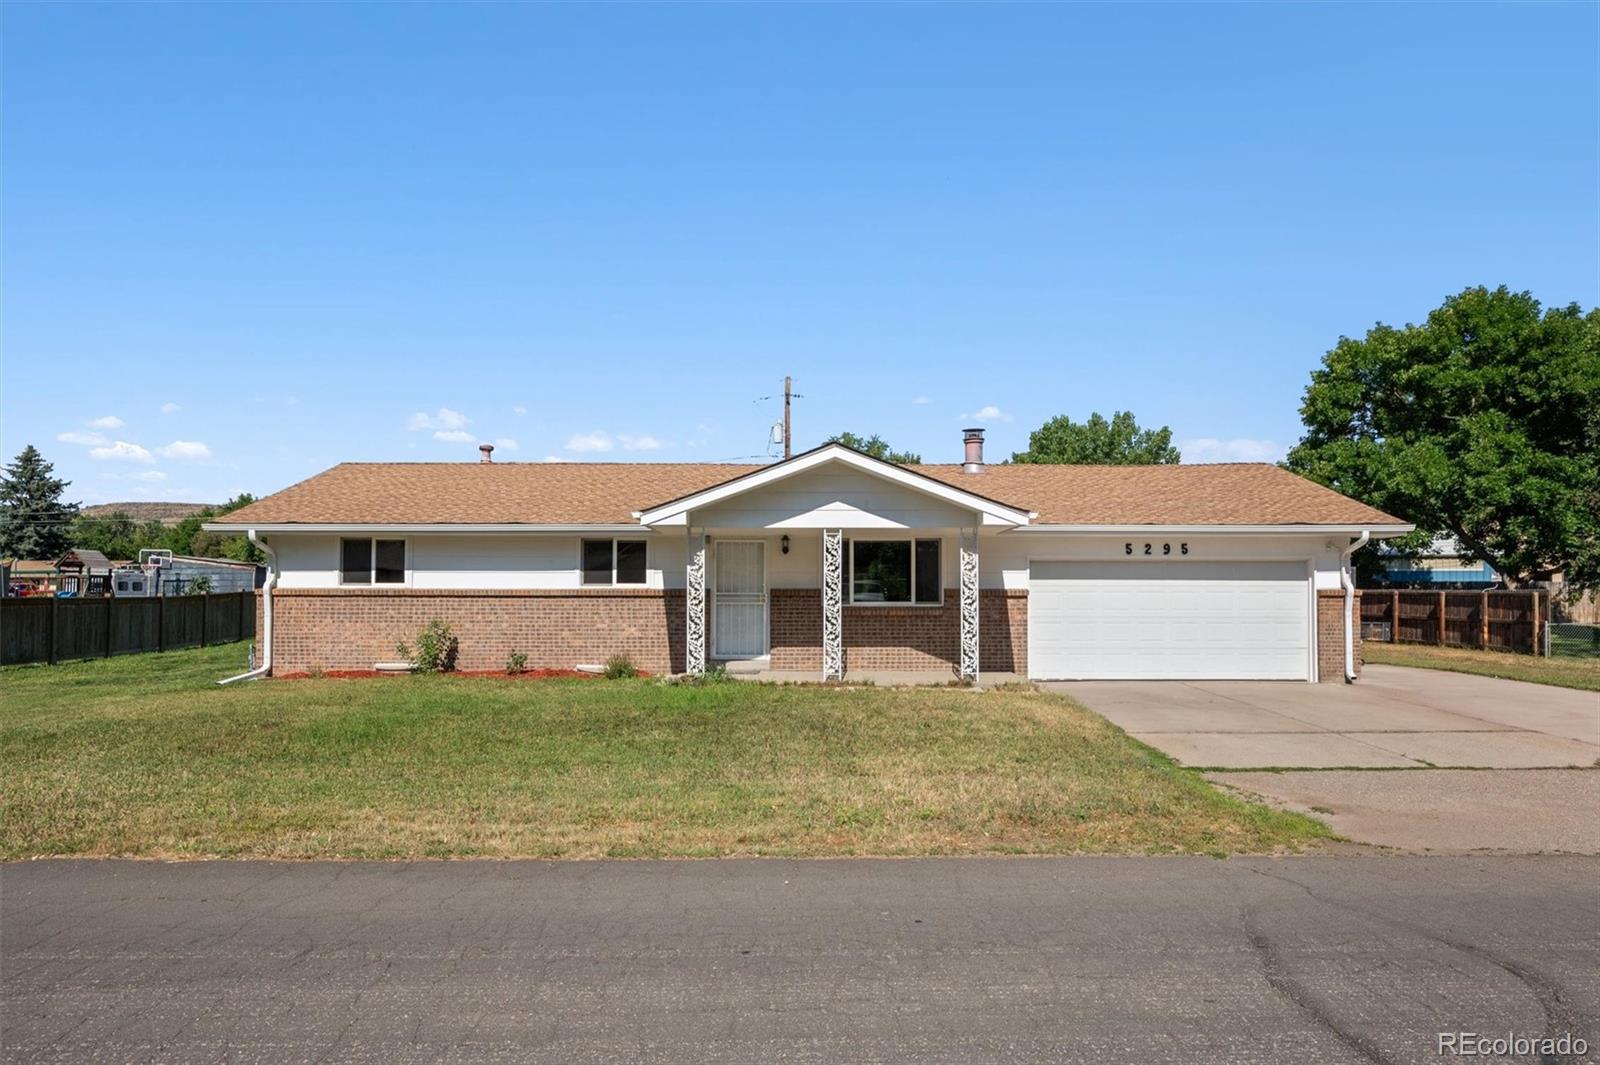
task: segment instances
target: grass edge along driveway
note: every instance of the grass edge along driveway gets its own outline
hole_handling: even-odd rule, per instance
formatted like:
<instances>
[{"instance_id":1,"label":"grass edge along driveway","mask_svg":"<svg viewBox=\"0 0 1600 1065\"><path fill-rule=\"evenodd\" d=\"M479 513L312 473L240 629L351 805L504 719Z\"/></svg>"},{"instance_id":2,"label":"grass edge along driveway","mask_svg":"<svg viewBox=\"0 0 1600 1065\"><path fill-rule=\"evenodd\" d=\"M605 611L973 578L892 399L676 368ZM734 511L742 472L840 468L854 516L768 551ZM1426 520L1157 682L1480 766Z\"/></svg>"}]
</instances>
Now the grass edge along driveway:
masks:
<instances>
[{"instance_id":1,"label":"grass edge along driveway","mask_svg":"<svg viewBox=\"0 0 1600 1065\"><path fill-rule=\"evenodd\" d=\"M237 670L237 646L58 665L0 669L0 856L13 859L44 855L310 858L732 856L1270 852L1298 850L1330 834L1318 821L1228 796L1065 697L1029 691L791 687L735 683L689 686L650 680L527 680L441 677L281 680L216 687L215 679Z\"/></svg>"},{"instance_id":2,"label":"grass edge along driveway","mask_svg":"<svg viewBox=\"0 0 1600 1065\"><path fill-rule=\"evenodd\" d=\"M1409 644L1396 644L1369 642L1362 645L1363 662L1369 663L1435 669L1584 690L1600 691L1600 658L1549 658L1509 652Z\"/></svg>"}]
</instances>

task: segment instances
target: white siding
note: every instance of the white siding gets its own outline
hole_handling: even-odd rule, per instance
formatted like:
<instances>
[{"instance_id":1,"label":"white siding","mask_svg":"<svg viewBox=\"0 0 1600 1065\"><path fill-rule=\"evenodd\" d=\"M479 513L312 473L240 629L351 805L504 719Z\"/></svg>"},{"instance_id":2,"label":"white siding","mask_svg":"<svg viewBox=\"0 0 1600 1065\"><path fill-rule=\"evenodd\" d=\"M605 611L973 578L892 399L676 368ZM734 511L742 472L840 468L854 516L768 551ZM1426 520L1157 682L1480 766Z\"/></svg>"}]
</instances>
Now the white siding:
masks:
<instances>
[{"instance_id":1,"label":"white siding","mask_svg":"<svg viewBox=\"0 0 1600 1065\"><path fill-rule=\"evenodd\" d=\"M579 535L453 534L412 534L400 537L408 541L408 586L423 589L571 589L581 587ZM267 537L278 556L280 588L339 588L339 535L279 533ZM684 533L662 534L618 537L647 541L646 588L683 587L685 558Z\"/></svg>"},{"instance_id":2,"label":"white siding","mask_svg":"<svg viewBox=\"0 0 1600 1065\"><path fill-rule=\"evenodd\" d=\"M1150 534L1107 536L1012 532L981 535L980 540L980 582L982 587L1027 590L1031 560L1157 562L1174 558L1195 561L1312 561L1315 588L1339 589L1339 550L1350 538L1319 533L1263 535L1228 535L1206 534L1184 535ZM1162 555L1163 544L1171 544L1172 555ZM1152 555L1143 555L1144 544L1152 544ZM1189 555L1180 554L1183 542L1189 544ZM1133 543L1134 555L1127 555L1125 544Z\"/></svg>"},{"instance_id":3,"label":"white siding","mask_svg":"<svg viewBox=\"0 0 1600 1065\"><path fill-rule=\"evenodd\" d=\"M952 529L977 525L980 520L977 513L847 467L832 465L802 473L692 513L690 521L694 525L717 529L807 529L840 528L848 530Z\"/></svg>"}]
</instances>

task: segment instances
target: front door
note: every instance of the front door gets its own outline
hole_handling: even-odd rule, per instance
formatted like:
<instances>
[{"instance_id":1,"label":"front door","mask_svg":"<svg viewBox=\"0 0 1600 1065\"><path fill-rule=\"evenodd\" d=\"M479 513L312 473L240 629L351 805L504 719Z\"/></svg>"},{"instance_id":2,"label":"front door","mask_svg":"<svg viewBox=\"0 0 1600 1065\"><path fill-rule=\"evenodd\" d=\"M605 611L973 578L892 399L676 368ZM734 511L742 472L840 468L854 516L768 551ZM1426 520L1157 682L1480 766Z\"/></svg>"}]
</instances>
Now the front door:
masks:
<instances>
[{"instance_id":1,"label":"front door","mask_svg":"<svg viewBox=\"0 0 1600 1065\"><path fill-rule=\"evenodd\" d=\"M758 541L718 540L713 544L714 567L713 603L713 653L715 657L728 659L757 657L767 653L767 598L764 565L765 543Z\"/></svg>"}]
</instances>

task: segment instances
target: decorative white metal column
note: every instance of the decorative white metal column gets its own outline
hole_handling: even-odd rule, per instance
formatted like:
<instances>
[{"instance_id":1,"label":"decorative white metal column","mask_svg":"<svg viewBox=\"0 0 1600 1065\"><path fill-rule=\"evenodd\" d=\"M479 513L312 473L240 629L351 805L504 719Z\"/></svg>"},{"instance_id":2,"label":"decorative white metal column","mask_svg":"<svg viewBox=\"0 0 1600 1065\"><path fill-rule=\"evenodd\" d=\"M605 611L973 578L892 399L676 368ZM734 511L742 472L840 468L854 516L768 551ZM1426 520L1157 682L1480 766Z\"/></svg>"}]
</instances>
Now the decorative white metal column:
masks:
<instances>
[{"instance_id":1,"label":"decorative white metal column","mask_svg":"<svg viewBox=\"0 0 1600 1065\"><path fill-rule=\"evenodd\" d=\"M976 529L963 529L961 534L959 586L960 596L960 653L959 674L962 679L976 681L979 673L980 634L978 533Z\"/></svg>"},{"instance_id":2,"label":"decorative white metal column","mask_svg":"<svg viewBox=\"0 0 1600 1065\"><path fill-rule=\"evenodd\" d=\"M844 664L842 646L843 561L842 530L833 529L822 532L823 557L822 562L822 660L824 680L842 680L844 676Z\"/></svg>"},{"instance_id":3,"label":"decorative white metal column","mask_svg":"<svg viewBox=\"0 0 1600 1065\"><path fill-rule=\"evenodd\" d=\"M687 577L686 672L697 675L705 674L706 666L706 539L704 532L690 529L688 534L687 555Z\"/></svg>"}]
</instances>

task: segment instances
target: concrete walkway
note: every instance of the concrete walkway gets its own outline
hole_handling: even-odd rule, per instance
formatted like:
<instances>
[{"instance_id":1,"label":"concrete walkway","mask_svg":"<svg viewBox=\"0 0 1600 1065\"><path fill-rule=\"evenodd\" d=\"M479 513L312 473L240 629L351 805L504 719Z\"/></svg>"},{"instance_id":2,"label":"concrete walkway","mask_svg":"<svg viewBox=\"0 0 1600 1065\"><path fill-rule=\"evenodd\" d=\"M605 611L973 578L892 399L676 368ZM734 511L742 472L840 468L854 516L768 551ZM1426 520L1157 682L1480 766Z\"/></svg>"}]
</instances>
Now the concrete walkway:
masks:
<instances>
[{"instance_id":1,"label":"concrete walkway","mask_svg":"<svg viewBox=\"0 0 1600 1065\"><path fill-rule=\"evenodd\" d=\"M1276 768L1589 768L1600 764L1600 694L1441 671L1370 665L1356 685L1279 682L1069 682L1043 685L1068 694L1146 743L1191 766L1233 769Z\"/></svg>"}]
</instances>

